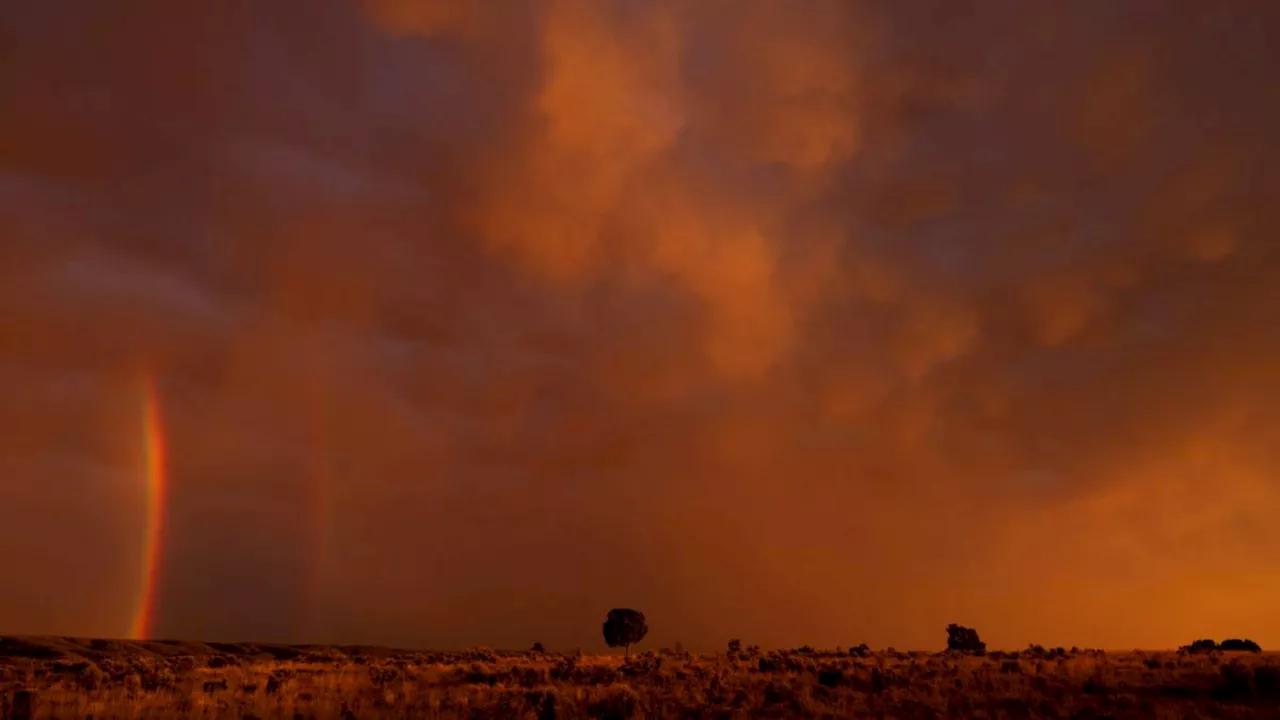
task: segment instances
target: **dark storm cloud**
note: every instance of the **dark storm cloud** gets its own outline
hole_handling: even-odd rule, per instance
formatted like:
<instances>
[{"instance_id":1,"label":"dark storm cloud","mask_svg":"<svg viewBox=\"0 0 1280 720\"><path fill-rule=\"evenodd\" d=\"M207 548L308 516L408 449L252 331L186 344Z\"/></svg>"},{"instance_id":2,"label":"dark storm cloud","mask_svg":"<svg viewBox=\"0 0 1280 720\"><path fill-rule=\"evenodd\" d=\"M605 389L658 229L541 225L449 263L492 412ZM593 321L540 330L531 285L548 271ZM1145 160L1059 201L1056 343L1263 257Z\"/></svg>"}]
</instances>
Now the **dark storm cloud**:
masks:
<instances>
[{"instance_id":1,"label":"dark storm cloud","mask_svg":"<svg viewBox=\"0 0 1280 720\"><path fill-rule=\"evenodd\" d=\"M645 608L657 642L873 643L932 647L946 621L971 621L995 644L1170 645L1192 635L1280 636L1269 615L1280 581L1263 568L1280 541L1266 519L1277 510L1277 332L1276 97L1268 92L1276 14L1267 4L1115 3L802 3L461 2L399 1L136 3L9 3L0 15L0 412L2 571L66 594L19 593L0 600L0 622L13 631L121 634L137 594L142 514L139 401L143 373L158 376L169 438L172 499L159 629L162 634L454 645L597 644L596 617L615 604Z\"/></svg>"}]
</instances>

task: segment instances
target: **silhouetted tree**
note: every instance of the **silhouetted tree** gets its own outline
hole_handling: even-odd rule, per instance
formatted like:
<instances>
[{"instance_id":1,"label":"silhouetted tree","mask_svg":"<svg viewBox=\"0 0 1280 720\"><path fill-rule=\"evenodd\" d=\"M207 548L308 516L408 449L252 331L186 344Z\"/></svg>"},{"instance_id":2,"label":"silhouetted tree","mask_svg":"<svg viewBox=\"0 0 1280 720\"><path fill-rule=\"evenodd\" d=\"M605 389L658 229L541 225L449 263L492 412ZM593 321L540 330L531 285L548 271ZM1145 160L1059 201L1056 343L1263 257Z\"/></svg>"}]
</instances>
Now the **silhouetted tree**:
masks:
<instances>
[{"instance_id":1,"label":"silhouetted tree","mask_svg":"<svg viewBox=\"0 0 1280 720\"><path fill-rule=\"evenodd\" d=\"M1213 639L1199 639L1187 645L1180 647L1179 651L1184 653L1199 654L1205 654L1213 652L1219 649L1218 645Z\"/></svg>"},{"instance_id":2,"label":"silhouetted tree","mask_svg":"<svg viewBox=\"0 0 1280 720\"><path fill-rule=\"evenodd\" d=\"M625 647L625 656L629 657L629 645L640 642L647 634L648 630L644 614L637 610L626 608L616 608L610 610L603 626L603 634L608 647Z\"/></svg>"},{"instance_id":3,"label":"silhouetted tree","mask_svg":"<svg viewBox=\"0 0 1280 720\"><path fill-rule=\"evenodd\" d=\"M545 653L544 645L540 642L534 642L531 649L531 652L536 653Z\"/></svg>"},{"instance_id":4,"label":"silhouetted tree","mask_svg":"<svg viewBox=\"0 0 1280 720\"><path fill-rule=\"evenodd\" d=\"M1218 647L1223 651L1234 651L1261 652L1261 647L1254 641L1247 639L1241 639L1231 638L1223 640Z\"/></svg>"},{"instance_id":5,"label":"silhouetted tree","mask_svg":"<svg viewBox=\"0 0 1280 720\"><path fill-rule=\"evenodd\" d=\"M980 639L977 630L955 624L949 624L946 629L948 637L947 645L948 649L975 654L985 654L986 646Z\"/></svg>"},{"instance_id":6,"label":"silhouetted tree","mask_svg":"<svg viewBox=\"0 0 1280 720\"><path fill-rule=\"evenodd\" d=\"M731 654L736 654L740 652L742 648L741 640L736 638L729 640L728 645L728 652Z\"/></svg>"}]
</instances>

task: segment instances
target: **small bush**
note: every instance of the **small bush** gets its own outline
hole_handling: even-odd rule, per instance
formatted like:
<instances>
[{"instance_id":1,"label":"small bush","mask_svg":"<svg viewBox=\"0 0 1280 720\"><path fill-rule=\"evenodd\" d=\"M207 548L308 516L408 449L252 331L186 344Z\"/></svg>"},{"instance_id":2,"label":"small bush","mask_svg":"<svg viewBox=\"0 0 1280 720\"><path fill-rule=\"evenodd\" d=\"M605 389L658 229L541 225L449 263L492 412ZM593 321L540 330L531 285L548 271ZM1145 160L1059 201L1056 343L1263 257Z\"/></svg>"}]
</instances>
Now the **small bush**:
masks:
<instances>
[{"instance_id":1,"label":"small bush","mask_svg":"<svg viewBox=\"0 0 1280 720\"><path fill-rule=\"evenodd\" d=\"M1274 666L1261 666L1254 668L1253 683L1256 690L1261 693L1274 694L1280 694L1280 667Z\"/></svg>"},{"instance_id":2,"label":"small bush","mask_svg":"<svg viewBox=\"0 0 1280 720\"><path fill-rule=\"evenodd\" d=\"M846 683L846 676L844 671L838 667L831 666L820 669L817 676L817 680L820 685L831 688L838 687Z\"/></svg>"},{"instance_id":3,"label":"small bush","mask_svg":"<svg viewBox=\"0 0 1280 720\"><path fill-rule=\"evenodd\" d=\"M1247 667L1238 661L1233 661L1220 666L1221 681L1214 693L1223 699L1233 699L1250 693L1253 688L1252 684L1253 672Z\"/></svg>"},{"instance_id":4,"label":"small bush","mask_svg":"<svg viewBox=\"0 0 1280 720\"><path fill-rule=\"evenodd\" d=\"M623 685L615 685L609 687L601 698L595 702L590 704L587 710L589 717L605 720L629 720L637 715L640 703L640 698L637 692L629 686Z\"/></svg>"}]
</instances>

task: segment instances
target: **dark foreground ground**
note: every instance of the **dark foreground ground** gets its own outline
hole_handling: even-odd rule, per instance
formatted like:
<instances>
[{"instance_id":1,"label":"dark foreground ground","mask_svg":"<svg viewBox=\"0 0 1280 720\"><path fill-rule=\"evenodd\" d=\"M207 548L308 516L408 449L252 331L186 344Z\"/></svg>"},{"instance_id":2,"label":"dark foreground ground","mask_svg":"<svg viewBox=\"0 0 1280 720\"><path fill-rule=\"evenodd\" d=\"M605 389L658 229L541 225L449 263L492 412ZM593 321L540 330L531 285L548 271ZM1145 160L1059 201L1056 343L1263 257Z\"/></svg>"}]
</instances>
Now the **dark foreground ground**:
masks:
<instances>
[{"instance_id":1,"label":"dark foreground ground","mask_svg":"<svg viewBox=\"0 0 1280 720\"><path fill-rule=\"evenodd\" d=\"M1280 718L1280 655L1239 653L1206 654L1025 651L974 657L944 654L880 652L864 657L828 651L751 652L702 656L668 652L635 653L627 663L621 657L497 652L481 649L459 653L403 652L376 648L146 642L0 637L0 718L287 718L629 718L633 717L778 718Z\"/></svg>"}]
</instances>

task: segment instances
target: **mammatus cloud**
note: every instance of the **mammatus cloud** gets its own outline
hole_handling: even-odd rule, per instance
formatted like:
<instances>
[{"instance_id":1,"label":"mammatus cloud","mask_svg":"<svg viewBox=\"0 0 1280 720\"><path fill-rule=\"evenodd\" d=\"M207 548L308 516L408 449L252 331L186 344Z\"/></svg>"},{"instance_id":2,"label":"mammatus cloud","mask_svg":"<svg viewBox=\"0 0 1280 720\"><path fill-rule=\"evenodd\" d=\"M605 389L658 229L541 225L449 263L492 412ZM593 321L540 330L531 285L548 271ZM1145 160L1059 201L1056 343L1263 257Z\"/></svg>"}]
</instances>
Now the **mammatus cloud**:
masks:
<instances>
[{"instance_id":1,"label":"mammatus cloud","mask_svg":"<svg viewBox=\"0 0 1280 720\"><path fill-rule=\"evenodd\" d=\"M1267 89L1275 11L1185 4L982 5L749 2L441 2L388 0L176 5L150 0L120 10L15 3L0 13L0 418L0 571L28 582L0 602L6 631L120 635L136 607L143 508L138 407L143 372L154 374L166 418L171 498L157 629L162 635L436 645L597 646L598 615L617 604L644 608L657 643L871 644L934 648L947 621L977 625L992 644L1172 646L1194 636L1280 637L1270 613L1280 588L1264 561L1275 549L1277 396L1275 140L1280 108Z\"/></svg>"}]
</instances>

